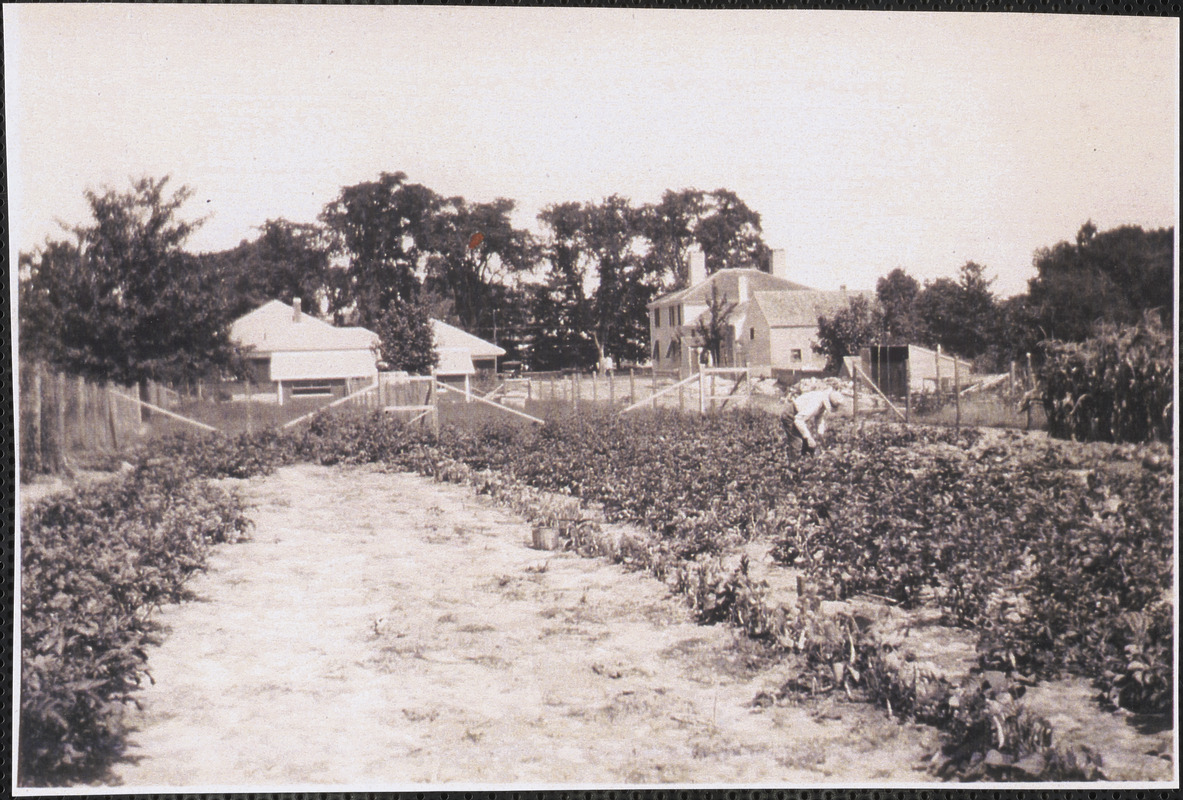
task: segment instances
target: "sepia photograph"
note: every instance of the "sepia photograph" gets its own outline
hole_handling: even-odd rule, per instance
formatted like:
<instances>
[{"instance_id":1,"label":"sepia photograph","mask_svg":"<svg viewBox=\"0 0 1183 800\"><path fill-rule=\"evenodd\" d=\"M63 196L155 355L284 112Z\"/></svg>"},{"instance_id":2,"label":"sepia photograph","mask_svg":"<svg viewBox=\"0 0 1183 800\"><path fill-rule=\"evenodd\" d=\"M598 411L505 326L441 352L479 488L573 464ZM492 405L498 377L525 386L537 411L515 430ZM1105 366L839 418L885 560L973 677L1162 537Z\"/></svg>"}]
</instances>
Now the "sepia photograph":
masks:
<instances>
[{"instance_id":1,"label":"sepia photograph","mask_svg":"<svg viewBox=\"0 0 1183 800\"><path fill-rule=\"evenodd\" d=\"M682 788L1178 788L1178 414L1179 18L1065 14L476 7L6 3L2 6L15 519L10 786L13 795Z\"/></svg>"}]
</instances>

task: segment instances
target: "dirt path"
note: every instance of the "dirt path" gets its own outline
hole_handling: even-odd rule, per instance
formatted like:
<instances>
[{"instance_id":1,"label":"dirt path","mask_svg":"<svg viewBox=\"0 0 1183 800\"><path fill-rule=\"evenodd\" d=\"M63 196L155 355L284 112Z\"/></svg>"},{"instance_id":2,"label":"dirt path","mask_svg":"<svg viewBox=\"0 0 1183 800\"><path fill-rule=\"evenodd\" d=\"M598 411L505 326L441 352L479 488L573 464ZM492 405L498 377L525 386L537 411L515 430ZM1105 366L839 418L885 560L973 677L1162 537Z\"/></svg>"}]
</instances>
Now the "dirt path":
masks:
<instances>
[{"instance_id":1,"label":"dirt path","mask_svg":"<svg viewBox=\"0 0 1183 800\"><path fill-rule=\"evenodd\" d=\"M297 466L242 485L256 506L254 541L218 549L209 571L191 585L200 599L162 611L167 638L149 654L155 685L144 690L130 757L114 774L123 785L142 787L241 787L554 784L920 782L926 775L912 769L934 735L926 729L897 725L867 706L833 703L812 707L750 708L755 693L780 686L788 672L722 627L699 627L662 583L595 560L528 549L529 526L463 488L369 468Z\"/></svg>"}]
</instances>

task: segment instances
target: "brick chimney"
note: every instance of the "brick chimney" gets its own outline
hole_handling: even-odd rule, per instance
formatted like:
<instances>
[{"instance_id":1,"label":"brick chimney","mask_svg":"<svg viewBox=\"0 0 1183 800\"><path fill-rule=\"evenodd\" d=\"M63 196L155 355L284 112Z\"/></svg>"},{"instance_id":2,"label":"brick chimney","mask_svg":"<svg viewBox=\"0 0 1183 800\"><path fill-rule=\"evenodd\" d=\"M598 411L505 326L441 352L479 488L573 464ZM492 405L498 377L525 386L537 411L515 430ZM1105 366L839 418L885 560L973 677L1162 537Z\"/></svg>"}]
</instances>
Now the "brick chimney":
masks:
<instances>
[{"instance_id":1,"label":"brick chimney","mask_svg":"<svg viewBox=\"0 0 1183 800\"><path fill-rule=\"evenodd\" d=\"M705 281L707 276L706 271L705 253L699 247L693 247L689 252L689 286L693 287Z\"/></svg>"},{"instance_id":2,"label":"brick chimney","mask_svg":"<svg viewBox=\"0 0 1183 800\"><path fill-rule=\"evenodd\" d=\"M292 300L293 318L293 322L297 323L301 322L301 298L297 297Z\"/></svg>"},{"instance_id":3,"label":"brick chimney","mask_svg":"<svg viewBox=\"0 0 1183 800\"><path fill-rule=\"evenodd\" d=\"M773 249L771 255L771 274L776 277L788 280L789 278L788 272L787 251L783 249Z\"/></svg>"},{"instance_id":4,"label":"brick chimney","mask_svg":"<svg viewBox=\"0 0 1183 800\"><path fill-rule=\"evenodd\" d=\"M741 303L747 302L749 298L749 286L748 275L741 272L737 276L737 284L738 302Z\"/></svg>"}]
</instances>

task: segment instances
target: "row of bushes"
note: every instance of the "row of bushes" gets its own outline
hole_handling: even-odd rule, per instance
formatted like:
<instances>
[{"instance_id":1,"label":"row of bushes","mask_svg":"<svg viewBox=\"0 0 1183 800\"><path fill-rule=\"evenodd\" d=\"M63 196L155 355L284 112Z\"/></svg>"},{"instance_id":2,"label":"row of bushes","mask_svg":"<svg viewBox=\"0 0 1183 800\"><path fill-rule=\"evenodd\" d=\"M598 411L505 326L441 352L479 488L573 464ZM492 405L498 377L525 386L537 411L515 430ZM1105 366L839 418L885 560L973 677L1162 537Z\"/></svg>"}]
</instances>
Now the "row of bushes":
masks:
<instances>
[{"instance_id":1,"label":"row of bushes","mask_svg":"<svg viewBox=\"0 0 1183 800\"><path fill-rule=\"evenodd\" d=\"M151 613L161 605L183 599L186 579L203 568L209 546L246 537L250 524L239 496L193 478L190 469L154 458L143 462L134 472L70 492L53 495L21 511L21 672L18 780L24 786L56 785L96 777L123 749L123 712L147 674L145 647L152 639Z\"/></svg>"}]
</instances>

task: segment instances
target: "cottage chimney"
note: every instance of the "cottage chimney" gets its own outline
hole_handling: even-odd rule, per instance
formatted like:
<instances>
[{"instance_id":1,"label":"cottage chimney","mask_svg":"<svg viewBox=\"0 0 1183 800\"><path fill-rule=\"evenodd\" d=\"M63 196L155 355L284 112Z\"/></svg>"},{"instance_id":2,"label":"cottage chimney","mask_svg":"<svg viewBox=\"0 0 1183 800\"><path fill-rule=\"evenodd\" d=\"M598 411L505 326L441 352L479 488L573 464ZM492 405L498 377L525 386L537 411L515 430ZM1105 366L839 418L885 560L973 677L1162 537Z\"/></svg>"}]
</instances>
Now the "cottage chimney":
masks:
<instances>
[{"instance_id":1,"label":"cottage chimney","mask_svg":"<svg viewBox=\"0 0 1183 800\"><path fill-rule=\"evenodd\" d=\"M297 323L301 322L301 298L297 297L292 300L293 318L293 322Z\"/></svg>"},{"instance_id":2,"label":"cottage chimney","mask_svg":"<svg viewBox=\"0 0 1183 800\"><path fill-rule=\"evenodd\" d=\"M738 302L741 303L747 302L749 298L748 294L749 290L749 286L748 275L741 273L737 277L737 284Z\"/></svg>"},{"instance_id":3,"label":"cottage chimney","mask_svg":"<svg viewBox=\"0 0 1183 800\"><path fill-rule=\"evenodd\" d=\"M706 271L705 253L699 247L694 247L689 252L689 287L696 286L704 282L707 276Z\"/></svg>"},{"instance_id":4,"label":"cottage chimney","mask_svg":"<svg viewBox=\"0 0 1183 800\"><path fill-rule=\"evenodd\" d=\"M788 270L787 251L783 249L773 249L771 255L771 274L776 277L788 280Z\"/></svg>"},{"instance_id":5,"label":"cottage chimney","mask_svg":"<svg viewBox=\"0 0 1183 800\"><path fill-rule=\"evenodd\" d=\"M846 284L842 284L841 286L840 284L840 290L844 298L847 294L847 286Z\"/></svg>"}]
</instances>

